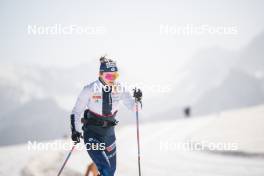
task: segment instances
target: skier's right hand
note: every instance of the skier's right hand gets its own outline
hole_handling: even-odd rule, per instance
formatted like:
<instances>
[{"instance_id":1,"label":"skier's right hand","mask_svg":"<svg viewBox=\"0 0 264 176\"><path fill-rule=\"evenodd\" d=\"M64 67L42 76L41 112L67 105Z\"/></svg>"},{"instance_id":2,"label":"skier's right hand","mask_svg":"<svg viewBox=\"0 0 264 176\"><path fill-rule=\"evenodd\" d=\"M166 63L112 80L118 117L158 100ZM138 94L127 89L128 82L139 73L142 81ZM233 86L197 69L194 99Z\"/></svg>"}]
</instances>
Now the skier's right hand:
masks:
<instances>
[{"instance_id":1,"label":"skier's right hand","mask_svg":"<svg viewBox=\"0 0 264 176\"><path fill-rule=\"evenodd\" d=\"M72 140L76 143L80 143L81 133L77 131L72 131L72 135L71 136Z\"/></svg>"}]
</instances>

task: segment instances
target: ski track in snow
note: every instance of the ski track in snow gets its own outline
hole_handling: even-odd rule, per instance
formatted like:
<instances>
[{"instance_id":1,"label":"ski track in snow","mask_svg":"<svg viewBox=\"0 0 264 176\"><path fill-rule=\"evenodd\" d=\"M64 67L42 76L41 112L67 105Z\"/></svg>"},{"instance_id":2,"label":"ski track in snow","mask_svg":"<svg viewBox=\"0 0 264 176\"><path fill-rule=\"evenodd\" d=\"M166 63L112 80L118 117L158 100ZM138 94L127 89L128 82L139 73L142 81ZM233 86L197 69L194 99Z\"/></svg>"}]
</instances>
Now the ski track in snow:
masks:
<instances>
[{"instance_id":1,"label":"ski track in snow","mask_svg":"<svg viewBox=\"0 0 264 176\"><path fill-rule=\"evenodd\" d=\"M173 148L166 150L160 146L164 142L185 142L189 140L199 141L204 139L215 142L217 140L226 142L236 140L240 143L238 149L247 152L262 152L261 148L264 144L262 139L263 131L260 124L264 121L261 117L264 111L264 105L259 107L251 108L225 113L219 119L219 115L197 118L193 118L186 120L178 120L166 122L158 122L140 125L141 159L141 163L142 175L149 176L175 175L184 176L264 176L264 157L248 157L228 155L223 155L211 152L192 151L188 151L178 148ZM0 160L0 176L49 176L56 175L66 156L69 151L28 151L26 145L16 145L18 146L4 147L0 148L1 159ZM133 176L138 175L136 132L136 126L132 125L123 128L117 131L117 176ZM91 161L86 151L80 151L76 150L73 153L63 172L62 176L79 176L83 174L87 166ZM246 128L243 133L237 132ZM254 123L249 124L249 119ZM70 142L66 140L63 142Z\"/></svg>"}]
</instances>

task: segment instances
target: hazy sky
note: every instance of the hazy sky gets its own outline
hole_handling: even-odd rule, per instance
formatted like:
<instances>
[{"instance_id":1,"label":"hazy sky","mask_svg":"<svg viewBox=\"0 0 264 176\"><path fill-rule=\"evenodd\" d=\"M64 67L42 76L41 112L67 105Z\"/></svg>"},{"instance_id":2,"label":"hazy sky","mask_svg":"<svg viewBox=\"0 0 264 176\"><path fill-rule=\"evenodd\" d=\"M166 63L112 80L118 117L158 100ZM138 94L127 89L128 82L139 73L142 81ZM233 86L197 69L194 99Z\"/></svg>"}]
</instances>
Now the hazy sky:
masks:
<instances>
[{"instance_id":1,"label":"hazy sky","mask_svg":"<svg viewBox=\"0 0 264 176\"><path fill-rule=\"evenodd\" d=\"M15 0L1 0L0 5L0 19L1 23L0 34L0 63L25 64L61 67L70 67L94 60L95 67L99 67L96 59L101 55L106 53L116 59L119 65L123 70L128 79L138 81L146 79L155 82L167 82L172 79L175 79L175 69L179 67L194 55L196 51L205 48L217 46L229 49L239 49L249 42L250 40L264 29L263 16L264 18L264 2L260 0L258 1L249 0L245 1L215 0L188 0L176 1L172 0L168 1L163 0L157 1L141 1L137 0L125 1L117 1L63 0L49 0L45 1L27 0L23 1ZM103 35L28 35L28 25L51 26L56 24L60 24L64 26L77 25L81 27L103 27L106 31ZM223 26L226 27L234 27L238 30L235 35L210 34L183 36L185 35L161 35L160 30L160 25L166 25L180 27L191 25L195 26L208 25L215 27Z\"/></svg>"},{"instance_id":2,"label":"hazy sky","mask_svg":"<svg viewBox=\"0 0 264 176\"><path fill-rule=\"evenodd\" d=\"M54 0L46 1L25 0L27 1L1 0L0 9L1 32L0 36L1 54L1 60L5 60L26 62L49 65L67 66L99 57L102 53L108 53L119 59L128 62L132 62L131 60L144 61L156 59L165 60L176 60L180 62L191 55L196 49L217 45L228 48L238 48L249 41L252 37L264 29L263 16L263 1L227 1L220 0L218 1L211 0L189 1L134 1L71 1ZM54 24L88 26L103 26L108 31L103 35L87 36L83 35L63 36L38 36L28 35L27 30L27 25L52 25ZM183 36L166 36L160 35L160 24L165 24L181 26L188 24L198 25L207 24L215 26L237 26L238 30L238 35L229 35L225 36L221 35Z\"/></svg>"}]
</instances>

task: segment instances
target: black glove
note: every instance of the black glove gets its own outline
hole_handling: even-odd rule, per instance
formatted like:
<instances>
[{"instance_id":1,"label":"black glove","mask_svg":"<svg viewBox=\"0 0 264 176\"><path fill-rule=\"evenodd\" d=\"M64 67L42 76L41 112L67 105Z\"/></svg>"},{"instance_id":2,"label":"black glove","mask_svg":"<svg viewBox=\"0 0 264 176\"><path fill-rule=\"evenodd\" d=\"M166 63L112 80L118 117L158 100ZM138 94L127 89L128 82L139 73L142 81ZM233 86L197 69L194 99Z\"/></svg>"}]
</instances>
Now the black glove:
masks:
<instances>
[{"instance_id":1,"label":"black glove","mask_svg":"<svg viewBox=\"0 0 264 176\"><path fill-rule=\"evenodd\" d=\"M71 136L72 140L76 143L80 143L81 133L77 131L72 131L72 135Z\"/></svg>"},{"instance_id":2,"label":"black glove","mask_svg":"<svg viewBox=\"0 0 264 176\"><path fill-rule=\"evenodd\" d=\"M141 90L140 89L136 89L135 87L134 92L133 98L134 97L135 97L136 101L141 102L142 98L142 94L143 95Z\"/></svg>"}]
</instances>

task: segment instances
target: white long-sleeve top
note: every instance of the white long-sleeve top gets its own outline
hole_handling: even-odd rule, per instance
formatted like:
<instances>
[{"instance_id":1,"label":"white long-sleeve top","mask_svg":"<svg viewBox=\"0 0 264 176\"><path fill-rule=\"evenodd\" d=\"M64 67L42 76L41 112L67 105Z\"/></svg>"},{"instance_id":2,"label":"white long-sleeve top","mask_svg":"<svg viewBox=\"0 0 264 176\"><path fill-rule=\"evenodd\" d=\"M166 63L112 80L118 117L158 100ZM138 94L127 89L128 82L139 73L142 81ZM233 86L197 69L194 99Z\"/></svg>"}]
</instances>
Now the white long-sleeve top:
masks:
<instances>
[{"instance_id":1,"label":"white long-sleeve top","mask_svg":"<svg viewBox=\"0 0 264 176\"><path fill-rule=\"evenodd\" d=\"M74 114L74 124L77 131L81 131L81 118L85 110L88 109L93 112L99 115L100 116L104 116L103 111L103 93L102 89L104 85L100 80L97 80L85 86L79 95L72 111L72 114ZM114 84L121 87L112 88L111 96L112 104L112 114L116 112L118 110L120 101L123 101L124 104L128 109L133 110L133 109L135 105L135 101L129 92L118 83Z\"/></svg>"}]
</instances>

